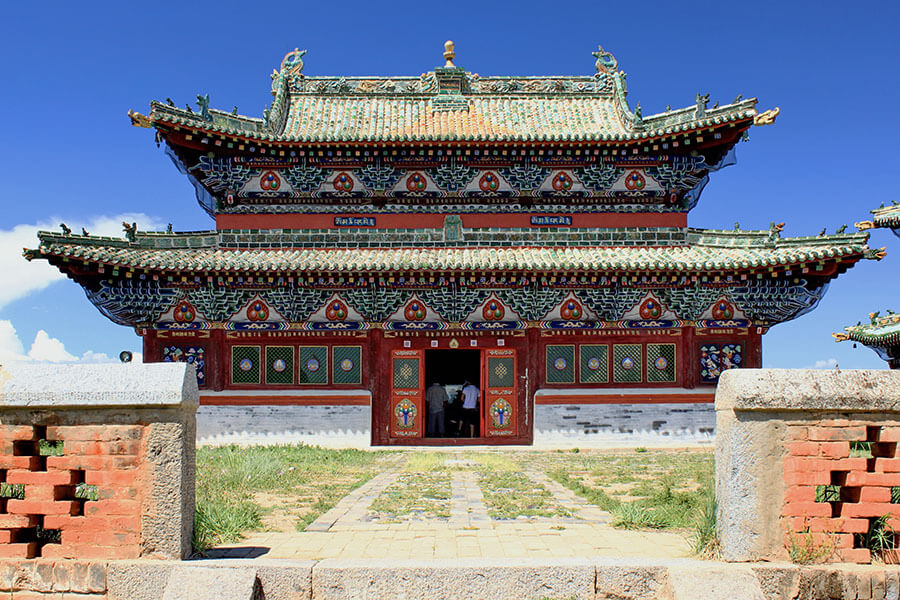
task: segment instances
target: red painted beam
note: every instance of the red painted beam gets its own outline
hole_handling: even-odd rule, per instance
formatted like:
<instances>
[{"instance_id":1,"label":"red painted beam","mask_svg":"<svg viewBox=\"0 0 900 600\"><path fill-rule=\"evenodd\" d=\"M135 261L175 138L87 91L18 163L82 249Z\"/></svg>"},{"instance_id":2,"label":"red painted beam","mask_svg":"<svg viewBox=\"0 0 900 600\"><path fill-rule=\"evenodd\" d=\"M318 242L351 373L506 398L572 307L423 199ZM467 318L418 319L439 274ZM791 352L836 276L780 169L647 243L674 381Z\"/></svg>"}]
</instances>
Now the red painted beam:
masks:
<instances>
[{"instance_id":1,"label":"red painted beam","mask_svg":"<svg viewBox=\"0 0 900 600\"><path fill-rule=\"evenodd\" d=\"M335 217L374 217L376 222L375 229L386 228L406 228L415 229L443 227L445 214L378 214L361 212L341 214L221 214L216 216L216 229L333 229ZM608 228L637 227L687 227L687 213L611 213L571 213L573 227ZM491 227L530 228L532 216L556 216L560 213L524 213L520 214L498 213L461 215L463 228L487 228ZM563 231L568 227L552 227Z\"/></svg>"}]
</instances>

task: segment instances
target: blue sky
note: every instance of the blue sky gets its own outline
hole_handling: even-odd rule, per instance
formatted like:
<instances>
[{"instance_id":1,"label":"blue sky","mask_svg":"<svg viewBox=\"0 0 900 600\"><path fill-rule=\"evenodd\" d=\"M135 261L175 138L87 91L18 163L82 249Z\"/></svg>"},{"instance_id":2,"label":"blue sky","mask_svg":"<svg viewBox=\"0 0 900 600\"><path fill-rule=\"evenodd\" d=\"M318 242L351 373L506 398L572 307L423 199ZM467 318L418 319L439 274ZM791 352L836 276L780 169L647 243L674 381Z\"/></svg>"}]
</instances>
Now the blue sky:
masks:
<instances>
[{"instance_id":1,"label":"blue sky","mask_svg":"<svg viewBox=\"0 0 900 600\"><path fill-rule=\"evenodd\" d=\"M416 75L440 65L444 39L456 41L457 65L484 75L592 74L597 43L614 53L628 77L630 104L641 102L644 115L692 104L697 92L709 93L712 101L729 102L739 94L760 99L759 109L782 108L775 126L751 129L749 142L738 145L738 165L715 174L689 219L690 226L731 229L736 221L744 228L766 228L770 221L786 222L785 235L810 235L868 218L868 210L898 197L895 178L900 160L893 144L900 127L898 4L885 2L731 3L680 2L656 3L401 2L279 3L250 4L225 2L128 4L122 2L11 4L5 7L0 36L4 90L0 100L0 175L4 184L0 228L0 351L46 358L77 357L97 361L125 349L140 351L140 339L129 329L112 324L89 304L79 286L56 276L44 263L28 265L19 257L22 245L35 245L34 227L59 224L118 235L123 213L147 226L191 230L214 227L196 203L191 187L156 146L150 131L130 127L125 113L131 108L146 113L149 100L171 97L181 106L208 92L214 107L260 116L270 98L270 74L290 48L307 48L305 73L315 75ZM832 342L830 333L866 317L871 310L900 309L900 240L886 230L875 230L869 245L888 248L888 257L879 263L864 261L836 280L816 311L793 322L776 326L764 339L764 365L780 367L831 366L836 360L842 368L885 368L872 351Z\"/></svg>"}]
</instances>

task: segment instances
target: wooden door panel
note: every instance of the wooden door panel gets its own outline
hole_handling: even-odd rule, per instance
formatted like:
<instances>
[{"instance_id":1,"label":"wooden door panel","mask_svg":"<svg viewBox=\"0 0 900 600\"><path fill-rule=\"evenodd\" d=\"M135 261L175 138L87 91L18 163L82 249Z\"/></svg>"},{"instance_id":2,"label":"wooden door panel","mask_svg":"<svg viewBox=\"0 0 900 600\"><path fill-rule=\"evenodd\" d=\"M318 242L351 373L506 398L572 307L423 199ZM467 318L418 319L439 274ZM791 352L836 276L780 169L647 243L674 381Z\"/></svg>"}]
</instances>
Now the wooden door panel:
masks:
<instances>
[{"instance_id":1,"label":"wooden door panel","mask_svg":"<svg viewBox=\"0 0 900 600\"><path fill-rule=\"evenodd\" d=\"M518 384L517 359L515 349L503 348L505 349L488 349L483 352L484 391L485 409L484 418L484 433L487 437L506 436L515 436L517 432L517 402L516 391Z\"/></svg>"},{"instance_id":2,"label":"wooden door panel","mask_svg":"<svg viewBox=\"0 0 900 600\"><path fill-rule=\"evenodd\" d=\"M390 377L391 376L390 427L391 437L414 438L422 437L426 412L423 410L424 350L392 350L391 355Z\"/></svg>"}]
</instances>

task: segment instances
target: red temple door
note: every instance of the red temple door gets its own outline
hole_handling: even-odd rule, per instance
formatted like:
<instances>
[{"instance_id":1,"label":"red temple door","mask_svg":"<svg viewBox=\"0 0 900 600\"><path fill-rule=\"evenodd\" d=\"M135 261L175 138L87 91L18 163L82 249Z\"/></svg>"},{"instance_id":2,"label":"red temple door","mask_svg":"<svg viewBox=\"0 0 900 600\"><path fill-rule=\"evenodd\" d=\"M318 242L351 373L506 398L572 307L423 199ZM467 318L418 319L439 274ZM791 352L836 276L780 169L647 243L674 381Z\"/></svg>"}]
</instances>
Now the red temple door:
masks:
<instances>
[{"instance_id":1,"label":"red temple door","mask_svg":"<svg viewBox=\"0 0 900 600\"><path fill-rule=\"evenodd\" d=\"M422 437L425 419L425 412L423 404L424 384L424 350L392 350L391 355L391 368L390 433L391 437L410 438Z\"/></svg>"},{"instance_id":2,"label":"red temple door","mask_svg":"<svg viewBox=\"0 0 900 600\"><path fill-rule=\"evenodd\" d=\"M515 436L517 431L517 420L516 407L517 403L516 390L518 380L517 373L516 349L484 349L482 357L482 371L484 375L483 387L485 391L484 396L483 430L486 437L506 436Z\"/></svg>"}]
</instances>

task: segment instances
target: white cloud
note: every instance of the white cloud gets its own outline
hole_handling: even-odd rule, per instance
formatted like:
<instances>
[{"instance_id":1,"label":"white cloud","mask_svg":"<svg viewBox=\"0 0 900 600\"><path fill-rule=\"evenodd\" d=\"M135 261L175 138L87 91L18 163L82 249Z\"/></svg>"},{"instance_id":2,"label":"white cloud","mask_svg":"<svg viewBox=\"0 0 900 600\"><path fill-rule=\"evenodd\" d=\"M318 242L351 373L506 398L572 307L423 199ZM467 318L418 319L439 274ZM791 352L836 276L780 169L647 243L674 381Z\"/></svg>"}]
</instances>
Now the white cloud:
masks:
<instances>
[{"instance_id":1,"label":"white cloud","mask_svg":"<svg viewBox=\"0 0 900 600\"><path fill-rule=\"evenodd\" d=\"M28 357L35 361L58 362L71 362L78 359L66 351L63 343L58 338L51 338L47 332L43 330L39 330L36 335L34 340L28 353Z\"/></svg>"},{"instance_id":2,"label":"white cloud","mask_svg":"<svg viewBox=\"0 0 900 600\"><path fill-rule=\"evenodd\" d=\"M815 361L816 362L813 368L818 369L833 369L838 366L838 362L836 358L827 358L829 359Z\"/></svg>"},{"instance_id":3,"label":"white cloud","mask_svg":"<svg viewBox=\"0 0 900 600\"><path fill-rule=\"evenodd\" d=\"M11 321L7 320L0 320L0 363L13 361L26 360L24 353L24 348Z\"/></svg>"},{"instance_id":4,"label":"white cloud","mask_svg":"<svg viewBox=\"0 0 900 600\"><path fill-rule=\"evenodd\" d=\"M136 222L141 230L158 230L164 228L165 224L143 213L125 213L120 215L95 217L88 221L67 220L54 217L38 224L19 224L10 229L0 229L0 270L3 274L4 285L0 287L0 309L12 302L33 292L40 291L55 281L66 278L63 274L43 260L26 261L22 256L22 249L38 247L37 230L48 230L59 231L59 223L64 222L76 233L80 233L83 226L93 235L100 235L122 237L122 222Z\"/></svg>"},{"instance_id":5,"label":"white cloud","mask_svg":"<svg viewBox=\"0 0 900 600\"><path fill-rule=\"evenodd\" d=\"M78 357L67 351L63 342L57 338L52 337L44 330L38 331L28 353L24 353L24 347L11 321L7 320L0 320L0 364L7 362L48 362L71 363L119 363L118 356L111 357L104 353L89 350ZM143 361L142 353L133 353L132 362L139 363Z\"/></svg>"}]
</instances>

